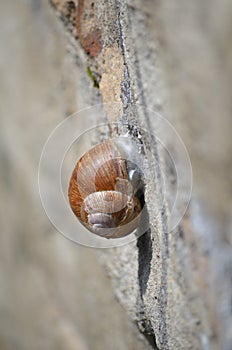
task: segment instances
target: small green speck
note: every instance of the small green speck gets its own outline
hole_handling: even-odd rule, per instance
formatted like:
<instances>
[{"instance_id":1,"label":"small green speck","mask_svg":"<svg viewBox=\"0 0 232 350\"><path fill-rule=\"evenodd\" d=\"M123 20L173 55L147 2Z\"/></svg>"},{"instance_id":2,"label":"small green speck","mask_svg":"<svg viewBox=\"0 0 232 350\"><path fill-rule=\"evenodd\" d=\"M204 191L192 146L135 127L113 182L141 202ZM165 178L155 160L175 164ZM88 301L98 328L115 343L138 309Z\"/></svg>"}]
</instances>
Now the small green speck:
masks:
<instances>
[{"instance_id":1,"label":"small green speck","mask_svg":"<svg viewBox=\"0 0 232 350\"><path fill-rule=\"evenodd\" d=\"M93 85L95 88L99 88L99 84L90 67L88 66L87 68L87 72L93 83Z\"/></svg>"}]
</instances>

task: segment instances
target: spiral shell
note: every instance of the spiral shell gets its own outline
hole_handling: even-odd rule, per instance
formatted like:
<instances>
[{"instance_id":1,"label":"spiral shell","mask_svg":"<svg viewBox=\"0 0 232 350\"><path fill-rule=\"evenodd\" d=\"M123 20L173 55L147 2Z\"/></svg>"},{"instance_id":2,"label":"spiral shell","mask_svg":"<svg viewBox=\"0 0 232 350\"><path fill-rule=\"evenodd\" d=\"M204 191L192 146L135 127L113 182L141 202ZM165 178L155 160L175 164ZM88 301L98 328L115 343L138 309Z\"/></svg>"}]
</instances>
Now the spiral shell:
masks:
<instances>
[{"instance_id":1,"label":"spiral shell","mask_svg":"<svg viewBox=\"0 0 232 350\"><path fill-rule=\"evenodd\" d=\"M126 236L134 230L139 224L141 211L143 205L137 194L138 192L138 185L141 181L141 173L137 166L128 159L123 158L121 148L117 146L113 140L109 139L97 145L88 151L77 163L74 169L70 180L68 192L69 200L72 210L82 224L93 233L108 238L114 238Z\"/></svg>"}]
</instances>

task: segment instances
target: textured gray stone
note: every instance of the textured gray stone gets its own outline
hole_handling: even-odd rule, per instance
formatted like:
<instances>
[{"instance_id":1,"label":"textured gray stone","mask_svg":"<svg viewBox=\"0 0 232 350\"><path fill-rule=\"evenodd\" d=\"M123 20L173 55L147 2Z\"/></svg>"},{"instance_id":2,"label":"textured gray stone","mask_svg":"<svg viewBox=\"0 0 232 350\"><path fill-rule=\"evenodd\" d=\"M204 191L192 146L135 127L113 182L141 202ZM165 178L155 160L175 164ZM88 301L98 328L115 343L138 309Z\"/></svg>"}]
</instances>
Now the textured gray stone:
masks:
<instances>
[{"instance_id":1,"label":"textured gray stone","mask_svg":"<svg viewBox=\"0 0 232 350\"><path fill-rule=\"evenodd\" d=\"M76 3L56 0L51 1L65 25L61 28L44 0L40 6L33 0L28 8L24 0L16 4L10 1L1 5L2 11L8 14L2 21L5 29L1 34L5 43L12 38L2 51L1 65L10 67L9 72L5 69L2 76L1 89L5 102L1 110L3 125L1 153L2 164L1 193L4 203L2 207L1 264L1 283L4 287L0 296L2 313L0 343L3 348L26 349L150 349L176 349L231 350L232 338L231 295L232 291L231 186L231 89L232 85L231 32L232 5L229 0L165 1L93 1L104 40L102 52L92 57L86 55L82 40L76 40ZM112 117L109 110L105 110L108 120L127 121L148 131L143 137L143 143L152 150L144 165L145 172L150 167L153 176L146 179L145 197L150 221L150 230L133 243L117 248L98 250L75 246L55 234L53 228L49 226L40 206L37 193L36 170L41 148L51 129L65 116L77 110L111 98L121 103ZM172 123L182 138L190 155L194 178L192 197L187 211L180 224L170 233L167 228L170 215L169 205L172 201L177 185L175 171L156 135L158 126L153 111L158 112ZM93 83L86 73L87 65L91 68L100 86L99 90L92 87ZM91 3L86 0L87 8L84 18L93 20L90 27L96 25L96 18L91 16ZM167 133L168 148L175 154L175 139ZM22 17L13 18L10 13L21 13ZM72 55L65 52L66 42ZM183 197L188 189L182 188ZM65 42L64 33L69 33ZM113 94L107 94L111 87Z\"/></svg>"},{"instance_id":2,"label":"textured gray stone","mask_svg":"<svg viewBox=\"0 0 232 350\"><path fill-rule=\"evenodd\" d=\"M1 195L0 218L1 224L0 247L0 349L44 350L129 349L142 349L147 346L137 328L131 321L115 298L111 284L98 262L95 250L73 244L60 235L50 223L41 205L38 190L38 164L43 145L52 130L67 116L79 109L89 106L89 101L97 101L96 91L92 90L92 83L83 67L77 68L76 61L66 51L67 40L62 27L47 1L38 2L21 0L0 3L1 23L1 78L0 89L2 100L1 107L1 137L0 156L1 162L0 181ZM83 85L89 93L83 94Z\"/></svg>"}]
</instances>

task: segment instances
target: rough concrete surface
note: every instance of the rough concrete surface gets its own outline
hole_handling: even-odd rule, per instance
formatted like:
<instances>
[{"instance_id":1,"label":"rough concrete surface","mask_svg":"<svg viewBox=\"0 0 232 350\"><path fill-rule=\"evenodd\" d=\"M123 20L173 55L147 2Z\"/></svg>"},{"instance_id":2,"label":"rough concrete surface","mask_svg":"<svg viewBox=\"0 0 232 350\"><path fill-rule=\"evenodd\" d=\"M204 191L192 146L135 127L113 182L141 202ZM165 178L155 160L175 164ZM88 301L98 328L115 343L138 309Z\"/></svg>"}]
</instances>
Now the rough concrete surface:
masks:
<instances>
[{"instance_id":1,"label":"rough concrete surface","mask_svg":"<svg viewBox=\"0 0 232 350\"><path fill-rule=\"evenodd\" d=\"M67 52L67 38L50 5L45 1L19 1L0 2L1 22L1 81L0 85L1 97L1 144L0 148L1 170L0 182L1 194L0 220L1 224L0 247L0 350L48 350L125 349L144 349L144 341L136 326L125 313L122 307L115 298L111 284L98 262L95 250L74 244L60 235L50 223L41 205L38 190L38 165L41 151L45 141L54 127L66 117L76 111L89 105L89 100L97 102L96 90L92 90L92 82L84 69L78 69L75 62ZM82 83L90 93L82 97Z\"/></svg>"},{"instance_id":2,"label":"rough concrete surface","mask_svg":"<svg viewBox=\"0 0 232 350\"><path fill-rule=\"evenodd\" d=\"M0 342L3 349L127 349L232 350L232 311L231 164L232 141L231 137L232 43L232 6L229 0L177 1L108 0L80 1L51 0L52 8L45 2L19 0L16 5L12 0L2 5L4 30L2 34L4 48L1 63L3 69L1 87L4 103L2 109L3 130L1 152L2 167L1 190L4 206L2 211L1 278L4 287L0 296L2 312ZM112 111L108 106L102 106L108 121L127 122L134 125L134 133L142 128L146 130L142 141L150 151L150 157L144 164L144 172L149 167L152 175L146 179L145 197L151 228L135 242L116 248L97 250L76 246L59 236L48 223L39 204L36 182L37 165L41 148L49 133L60 120L75 111L100 102L119 102ZM181 155L176 149L176 140L172 133L162 134L176 161L174 166L156 135L162 127L154 116L154 111L170 121L181 137L190 155L193 174L192 198L183 219L173 230L169 231L170 206L178 186L176 167L183 166ZM184 187L185 175L180 193L185 200L189 188ZM63 27L55 17L55 12L65 25ZM17 18L11 18L10 13L21 13ZM182 211L181 203L174 215Z\"/></svg>"}]
</instances>

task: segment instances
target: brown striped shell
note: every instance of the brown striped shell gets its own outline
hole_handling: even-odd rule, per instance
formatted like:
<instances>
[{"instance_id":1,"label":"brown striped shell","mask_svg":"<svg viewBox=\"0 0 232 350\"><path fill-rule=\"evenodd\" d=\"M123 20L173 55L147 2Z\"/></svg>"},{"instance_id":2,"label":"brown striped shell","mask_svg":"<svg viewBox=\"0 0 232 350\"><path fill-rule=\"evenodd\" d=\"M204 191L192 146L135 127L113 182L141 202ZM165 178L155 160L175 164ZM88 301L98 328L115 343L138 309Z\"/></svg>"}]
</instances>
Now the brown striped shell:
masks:
<instances>
[{"instance_id":1,"label":"brown striped shell","mask_svg":"<svg viewBox=\"0 0 232 350\"><path fill-rule=\"evenodd\" d=\"M83 225L89 229L93 233L108 238L122 237L130 233L137 227L139 223L142 206L136 195L136 189L133 188L133 183L129 180L127 160L122 158L119 149L111 139L97 145L88 151L77 163L74 169L70 180L68 193L70 205L74 213Z\"/></svg>"}]
</instances>

